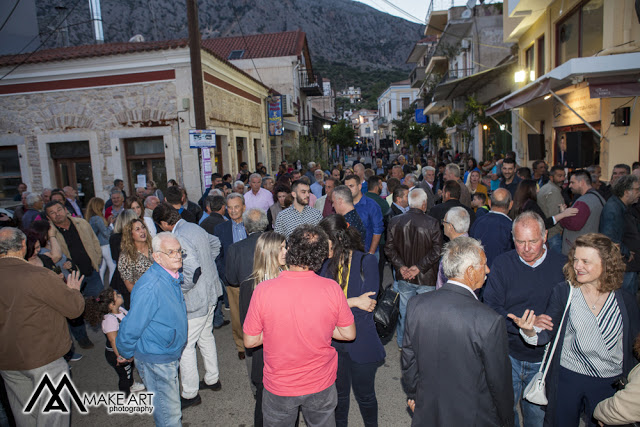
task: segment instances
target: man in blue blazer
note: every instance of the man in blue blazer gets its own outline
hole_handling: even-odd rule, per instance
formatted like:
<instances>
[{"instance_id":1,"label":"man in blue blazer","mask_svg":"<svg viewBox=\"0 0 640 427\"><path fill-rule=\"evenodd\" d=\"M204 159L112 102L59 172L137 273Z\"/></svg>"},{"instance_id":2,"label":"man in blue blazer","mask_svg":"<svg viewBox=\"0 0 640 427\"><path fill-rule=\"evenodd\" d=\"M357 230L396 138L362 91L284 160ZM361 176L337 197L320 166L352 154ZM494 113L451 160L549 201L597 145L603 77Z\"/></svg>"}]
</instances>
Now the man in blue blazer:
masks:
<instances>
[{"instance_id":1,"label":"man in blue blazer","mask_svg":"<svg viewBox=\"0 0 640 427\"><path fill-rule=\"evenodd\" d=\"M225 275L225 256L230 246L239 241L246 239L247 235L243 221L243 214L246 208L243 196L238 193L231 193L227 198L227 210L230 220L217 225L214 230L214 235L218 237L221 243L222 248L216 260L216 264L221 279L226 289L229 302L229 306L234 339L238 352L239 359L243 360L245 357L242 327L239 314L239 287L229 287Z\"/></svg>"}]
</instances>

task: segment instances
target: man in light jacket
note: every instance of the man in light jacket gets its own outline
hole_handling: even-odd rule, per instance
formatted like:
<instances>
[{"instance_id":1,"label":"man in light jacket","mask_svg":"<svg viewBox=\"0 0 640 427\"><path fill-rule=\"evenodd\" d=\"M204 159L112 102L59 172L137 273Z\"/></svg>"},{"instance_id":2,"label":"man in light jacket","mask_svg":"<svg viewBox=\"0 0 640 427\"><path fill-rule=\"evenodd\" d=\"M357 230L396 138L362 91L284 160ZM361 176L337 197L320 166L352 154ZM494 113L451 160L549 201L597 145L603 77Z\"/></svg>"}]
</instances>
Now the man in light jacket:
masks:
<instances>
[{"instance_id":1,"label":"man in light jacket","mask_svg":"<svg viewBox=\"0 0 640 427\"><path fill-rule=\"evenodd\" d=\"M198 225L190 223L181 218L177 210L165 202L154 209L154 219L164 231L168 231L178 238L184 253L183 266L184 281L181 286L187 307L188 329L188 340L180 361L180 375L182 384L181 405L182 409L202 403L198 392L200 387L217 391L221 388L215 339L213 335L213 320L215 308L222 291L215 260L221 249L220 239L208 233ZM196 343L200 349L206 372L203 381L199 382L199 376L197 366Z\"/></svg>"}]
</instances>

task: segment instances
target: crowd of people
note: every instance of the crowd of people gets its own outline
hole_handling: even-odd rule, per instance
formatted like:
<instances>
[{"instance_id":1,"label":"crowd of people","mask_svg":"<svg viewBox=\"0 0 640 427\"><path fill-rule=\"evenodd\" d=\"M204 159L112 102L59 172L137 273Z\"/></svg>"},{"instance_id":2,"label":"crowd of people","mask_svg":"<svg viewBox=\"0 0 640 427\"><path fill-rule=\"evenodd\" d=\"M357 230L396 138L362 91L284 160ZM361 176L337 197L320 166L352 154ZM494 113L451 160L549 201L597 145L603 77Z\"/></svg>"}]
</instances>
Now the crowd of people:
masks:
<instances>
[{"instance_id":1,"label":"crowd of people","mask_svg":"<svg viewBox=\"0 0 640 427\"><path fill-rule=\"evenodd\" d=\"M210 186L196 204L174 179L161 188L151 181L127 197L122 179L115 180L108 200L94 197L83 206L74 188L46 189L36 195L23 186L22 203L11 220L3 217L0 232L0 307L0 370L11 406L2 409L20 425L69 422L69 414L22 411L43 373L59 379L82 355L75 351L93 347L85 321L105 334L105 360L115 370L114 387L126 395L146 389L154 394L155 425L180 426L183 411L202 402L199 389L222 390L214 331L229 325L239 360L245 360L248 386L255 396L254 425L297 425L300 411L308 426L347 426L352 390L364 425L378 426L376 374L392 344L384 346L373 319L378 295L389 285L398 294L399 314L395 337L401 356L402 387L415 425L547 426L614 425L640 421L640 314L637 301L640 264L640 163L616 165L609 183L601 182L599 165L572 171L538 160L530 168L518 166L514 152L481 164L468 156L447 154L410 156L405 150L393 160L386 153L323 169L319 164L282 163L272 177L261 163L252 174L244 162L236 176L213 173ZM524 388L543 370L546 376L548 405L542 406L524 399ZM205 373L198 373L196 348L201 352ZM616 393L613 383L628 380L627 386ZM382 280L389 266L393 283ZM134 381L136 369L142 382Z\"/></svg>"}]
</instances>

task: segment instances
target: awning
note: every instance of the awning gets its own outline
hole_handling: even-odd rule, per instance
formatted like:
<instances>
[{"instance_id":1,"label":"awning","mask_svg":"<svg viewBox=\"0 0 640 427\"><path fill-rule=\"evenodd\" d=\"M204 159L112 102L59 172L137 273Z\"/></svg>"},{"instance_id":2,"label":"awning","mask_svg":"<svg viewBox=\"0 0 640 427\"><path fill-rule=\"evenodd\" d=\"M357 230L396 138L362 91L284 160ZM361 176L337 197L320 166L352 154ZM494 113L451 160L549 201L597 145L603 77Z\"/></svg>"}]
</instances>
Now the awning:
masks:
<instances>
[{"instance_id":1,"label":"awning","mask_svg":"<svg viewBox=\"0 0 640 427\"><path fill-rule=\"evenodd\" d=\"M589 81L590 98L605 98L628 97L640 96L640 82L636 81L632 82L604 83L596 83Z\"/></svg>"},{"instance_id":2,"label":"awning","mask_svg":"<svg viewBox=\"0 0 640 427\"><path fill-rule=\"evenodd\" d=\"M574 58L557 67L533 82L493 103L486 111L486 115L494 115L503 111L519 107L535 99L567 86L587 80L591 86L592 82L603 90L599 93L606 94L605 89L609 89L614 93L623 93L634 92L636 94L615 96L634 96L638 94L633 83L637 83L640 76L640 52L629 53L597 57ZM614 86L613 78L626 83ZM610 79L605 88L605 83L601 83L602 78ZM600 97L609 97L609 95L604 95Z\"/></svg>"}]
</instances>

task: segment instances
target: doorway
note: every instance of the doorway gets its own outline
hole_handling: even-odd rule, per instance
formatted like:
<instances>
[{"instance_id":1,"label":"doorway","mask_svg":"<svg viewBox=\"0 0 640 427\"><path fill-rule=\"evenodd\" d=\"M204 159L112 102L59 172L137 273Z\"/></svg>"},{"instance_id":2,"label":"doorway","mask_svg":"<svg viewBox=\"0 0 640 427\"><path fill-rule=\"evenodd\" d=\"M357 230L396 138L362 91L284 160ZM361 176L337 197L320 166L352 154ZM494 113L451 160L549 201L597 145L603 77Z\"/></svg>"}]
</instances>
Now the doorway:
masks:
<instances>
[{"instance_id":1,"label":"doorway","mask_svg":"<svg viewBox=\"0 0 640 427\"><path fill-rule=\"evenodd\" d=\"M66 186L70 186L78 190L78 197L84 205L95 196L95 194L89 145L89 141L79 141L77 142L69 142L49 144L50 153L54 163L56 179L56 186L61 189Z\"/></svg>"},{"instance_id":2,"label":"doorway","mask_svg":"<svg viewBox=\"0 0 640 427\"><path fill-rule=\"evenodd\" d=\"M139 182L144 182L144 187L150 181L154 181L158 189L165 191L168 178L166 168L164 150L164 142L162 137L156 137L152 138L145 138L125 139L126 155L128 173L130 186L129 187L130 194L135 194L135 188Z\"/></svg>"}]
</instances>

